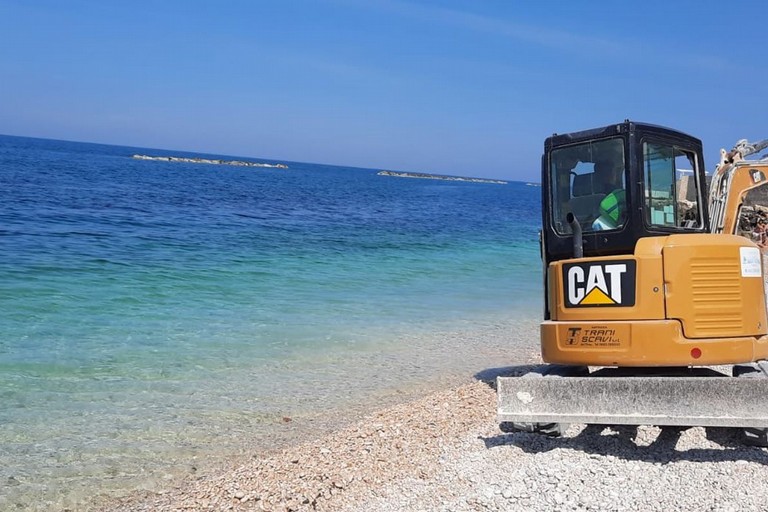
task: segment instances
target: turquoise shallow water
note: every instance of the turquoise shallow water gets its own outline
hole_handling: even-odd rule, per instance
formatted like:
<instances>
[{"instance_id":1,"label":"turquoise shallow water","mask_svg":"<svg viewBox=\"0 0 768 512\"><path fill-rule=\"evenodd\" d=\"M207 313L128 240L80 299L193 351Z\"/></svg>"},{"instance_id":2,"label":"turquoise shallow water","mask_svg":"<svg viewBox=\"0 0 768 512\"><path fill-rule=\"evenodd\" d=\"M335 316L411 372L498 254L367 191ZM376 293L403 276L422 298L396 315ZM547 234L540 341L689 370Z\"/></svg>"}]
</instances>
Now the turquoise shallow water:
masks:
<instances>
[{"instance_id":1,"label":"turquoise shallow water","mask_svg":"<svg viewBox=\"0 0 768 512\"><path fill-rule=\"evenodd\" d=\"M133 160L131 154L180 155L176 152L0 136L0 400L0 483L0 506L13 506L34 495L37 503L75 503L87 494L146 485L175 469L200 465L194 458L239 451L246 441L255 451L279 438L282 417L296 418L296 429L330 411L372 401L505 362L507 349L535 348L535 340L522 340L510 333L533 332L542 305L537 240L540 189L520 183L496 185L384 177L371 170L288 162L289 170Z\"/></svg>"}]
</instances>

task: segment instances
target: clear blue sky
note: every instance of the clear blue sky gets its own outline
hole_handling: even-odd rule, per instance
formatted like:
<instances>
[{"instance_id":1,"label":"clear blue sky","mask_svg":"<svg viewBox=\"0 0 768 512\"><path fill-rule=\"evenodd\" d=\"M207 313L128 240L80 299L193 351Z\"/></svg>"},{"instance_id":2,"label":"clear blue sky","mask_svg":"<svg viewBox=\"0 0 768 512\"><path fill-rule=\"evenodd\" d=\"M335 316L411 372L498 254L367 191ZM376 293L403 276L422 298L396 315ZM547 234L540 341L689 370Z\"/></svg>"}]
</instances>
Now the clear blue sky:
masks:
<instances>
[{"instance_id":1,"label":"clear blue sky","mask_svg":"<svg viewBox=\"0 0 768 512\"><path fill-rule=\"evenodd\" d=\"M123 1L95 0L0 0L0 133L362 167L538 181L543 139L553 132L567 132L613 123L627 118L669 126L702 138L710 171L722 146L730 147L738 138L768 139L768 5L763 1L676 1L611 2L488 0L208 0Z\"/></svg>"}]
</instances>

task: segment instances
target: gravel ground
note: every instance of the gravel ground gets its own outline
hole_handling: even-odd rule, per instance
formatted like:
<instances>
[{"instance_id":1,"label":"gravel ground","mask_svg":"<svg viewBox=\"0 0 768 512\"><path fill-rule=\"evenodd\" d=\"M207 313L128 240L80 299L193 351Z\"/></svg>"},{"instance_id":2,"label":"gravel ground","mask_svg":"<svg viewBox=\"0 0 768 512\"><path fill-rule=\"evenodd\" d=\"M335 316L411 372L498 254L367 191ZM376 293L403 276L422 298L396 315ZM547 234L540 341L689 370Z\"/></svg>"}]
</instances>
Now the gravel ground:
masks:
<instances>
[{"instance_id":1,"label":"gravel ground","mask_svg":"<svg viewBox=\"0 0 768 512\"><path fill-rule=\"evenodd\" d=\"M267 457L256 459L217 475L191 479L161 493L138 494L101 507L106 511L274 510L283 511L362 511L601 510L662 510L721 511L768 510L768 450L741 445L734 430L693 428L677 431L649 427L614 429L573 424L561 438L548 438L526 433L503 434L495 421L496 397L491 374L466 385L382 410L353 425L316 440L295 445Z\"/></svg>"}]
</instances>

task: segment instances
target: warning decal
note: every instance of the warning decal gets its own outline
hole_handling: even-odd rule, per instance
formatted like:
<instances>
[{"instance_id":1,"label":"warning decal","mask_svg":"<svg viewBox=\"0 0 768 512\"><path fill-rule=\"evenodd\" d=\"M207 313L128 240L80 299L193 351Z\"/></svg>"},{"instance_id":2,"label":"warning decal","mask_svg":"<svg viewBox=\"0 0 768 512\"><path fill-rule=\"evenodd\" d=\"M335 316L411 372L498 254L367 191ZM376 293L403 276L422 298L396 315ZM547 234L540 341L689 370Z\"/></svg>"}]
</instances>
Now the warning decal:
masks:
<instances>
[{"instance_id":1,"label":"warning decal","mask_svg":"<svg viewBox=\"0 0 768 512\"><path fill-rule=\"evenodd\" d=\"M563 278L566 307L594 307L617 306L623 307L634 306L635 298L636 260L612 260L611 261L580 263L567 263L563 265Z\"/></svg>"},{"instance_id":2,"label":"warning decal","mask_svg":"<svg viewBox=\"0 0 768 512\"><path fill-rule=\"evenodd\" d=\"M760 250L756 247L740 247L741 273L741 277L762 277L762 262Z\"/></svg>"}]
</instances>

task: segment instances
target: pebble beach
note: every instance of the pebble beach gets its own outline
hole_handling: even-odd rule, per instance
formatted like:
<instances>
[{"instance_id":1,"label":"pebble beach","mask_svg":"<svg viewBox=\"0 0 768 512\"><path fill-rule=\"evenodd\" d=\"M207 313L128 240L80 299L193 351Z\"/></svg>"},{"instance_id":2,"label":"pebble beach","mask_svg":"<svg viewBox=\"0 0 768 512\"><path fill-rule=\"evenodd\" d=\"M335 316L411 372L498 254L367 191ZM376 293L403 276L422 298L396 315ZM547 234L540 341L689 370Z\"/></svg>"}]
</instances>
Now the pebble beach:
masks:
<instances>
[{"instance_id":1,"label":"pebble beach","mask_svg":"<svg viewBox=\"0 0 768 512\"><path fill-rule=\"evenodd\" d=\"M693 427L681 431L647 427L632 429L571 425L560 439L525 433L502 433L495 420L496 398L494 384L496 375L514 375L532 368L527 364L479 374L454 389L437 392L374 412L341 429L315 439L309 439L205 477L190 477L161 491L140 493L93 508L105 511L190 511L194 510L291 511L457 511L552 510L617 511L624 510L759 511L768 507L768 450L742 445L736 430Z\"/></svg>"}]
</instances>

